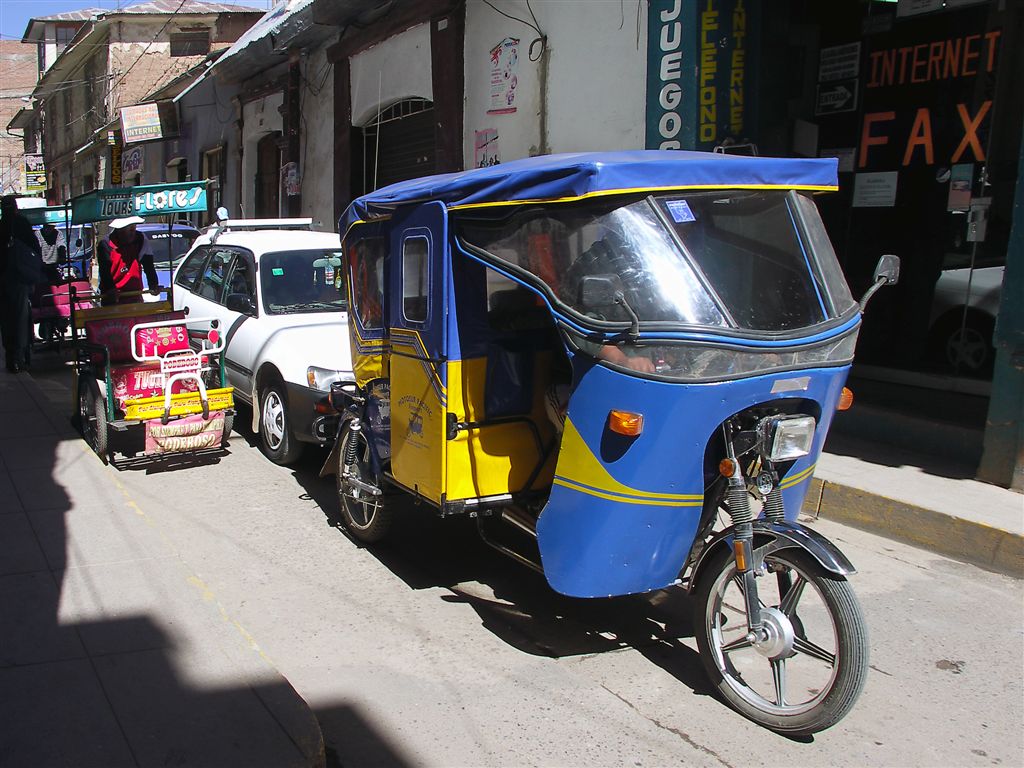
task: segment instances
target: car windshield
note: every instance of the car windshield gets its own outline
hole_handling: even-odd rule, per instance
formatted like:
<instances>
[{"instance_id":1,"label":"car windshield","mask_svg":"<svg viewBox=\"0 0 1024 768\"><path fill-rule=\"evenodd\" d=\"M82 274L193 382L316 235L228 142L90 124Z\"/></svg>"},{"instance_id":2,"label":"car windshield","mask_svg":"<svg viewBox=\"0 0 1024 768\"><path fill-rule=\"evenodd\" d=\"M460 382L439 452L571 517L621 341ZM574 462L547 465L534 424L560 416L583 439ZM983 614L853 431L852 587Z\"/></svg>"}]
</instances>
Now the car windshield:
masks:
<instances>
[{"instance_id":1,"label":"car windshield","mask_svg":"<svg viewBox=\"0 0 1024 768\"><path fill-rule=\"evenodd\" d=\"M823 229L802 236L797 220L821 228L814 203L783 191L721 191L626 200L620 198L523 209L501 220L466 215L457 226L463 240L498 260L536 276L559 303L581 317L606 323L630 323L634 315L641 324L680 324L742 329L760 332L780 332L813 326L852 308L852 302ZM830 262L824 272L817 259Z\"/></svg>"},{"instance_id":2,"label":"car windshield","mask_svg":"<svg viewBox=\"0 0 1024 768\"><path fill-rule=\"evenodd\" d=\"M169 235L166 231L148 231L144 233L149 242L154 255L154 264L159 268L176 268L181 262L199 233L190 231L172 231Z\"/></svg>"},{"instance_id":3,"label":"car windshield","mask_svg":"<svg viewBox=\"0 0 1024 768\"><path fill-rule=\"evenodd\" d=\"M260 258L259 269L264 309L269 314L279 314L321 312L340 312L346 309L341 267L341 250L315 249L267 253Z\"/></svg>"}]
</instances>

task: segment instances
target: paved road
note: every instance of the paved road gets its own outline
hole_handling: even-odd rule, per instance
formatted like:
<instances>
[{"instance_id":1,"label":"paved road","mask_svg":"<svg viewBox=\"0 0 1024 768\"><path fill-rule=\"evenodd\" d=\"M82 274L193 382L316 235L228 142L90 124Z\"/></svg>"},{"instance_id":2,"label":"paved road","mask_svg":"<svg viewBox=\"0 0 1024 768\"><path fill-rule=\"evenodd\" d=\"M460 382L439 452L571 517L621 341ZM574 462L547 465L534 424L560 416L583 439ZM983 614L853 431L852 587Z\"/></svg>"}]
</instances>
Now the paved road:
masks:
<instances>
[{"instance_id":1,"label":"paved road","mask_svg":"<svg viewBox=\"0 0 1024 768\"><path fill-rule=\"evenodd\" d=\"M1024 765L1024 622L1021 582L835 524L814 524L839 544L861 571L854 581L871 628L872 671L858 707L836 727L805 742L786 739L753 726L710 696L690 635L687 598L679 593L601 601L576 601L558 597L538 576L489 551L462 522L442 522L412 508L390 544L372 549L358 547L339 529L334 513L333 483L316 478L321 455L311 451L293 471L264 460L244 428L223 457L162 472L152 467L120 470L95 463L89 507L122 517L126 537L134 526L157 527L165 544L233 628L286 676L313 708L321 724L330 765L625 766L945 766ZM68 403L61 373L40 380L55 401Z\"/></svg>"}]
</instances>

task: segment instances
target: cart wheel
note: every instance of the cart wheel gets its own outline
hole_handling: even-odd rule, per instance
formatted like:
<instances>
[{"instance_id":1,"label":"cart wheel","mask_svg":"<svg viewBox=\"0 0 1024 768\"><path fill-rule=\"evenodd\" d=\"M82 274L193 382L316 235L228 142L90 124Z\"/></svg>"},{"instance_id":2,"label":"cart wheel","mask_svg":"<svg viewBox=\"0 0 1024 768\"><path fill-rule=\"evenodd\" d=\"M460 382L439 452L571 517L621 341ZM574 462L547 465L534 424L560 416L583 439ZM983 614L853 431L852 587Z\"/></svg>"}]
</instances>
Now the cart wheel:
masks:
<instances>
[{"instance_id":1,"label":"cart wheel","mask_svg":"<svg viewBox=\"0 0 1024 768\"><path fill-rule=\"evenodd\" d=\"M228 413L224 414L224 425L222 435L222 446L229 444L230 436L233 430L234 418L234 413Z\"/></svg>"},{"instance_id":2,"label":"cart wheel","mask_svg":"<svg viewBox=\"0 0 1024 768\"><path fill-rule=\"evenodd\" d=\"M260 435L262 448L266 456L275 463L281 465L291 464L298 459L302 451L302 444L295 440L291 430L287 409L287 402L282 383L276 382L262 389L260 400Z\"/></svg>"},{"instance_id":3,"label":"cart wheel","mask_svg":"<svg viewBox=\"0 0 1024 768\"><path fill-rule=\"evenodd\" d=\"M730 549L722 549L709 564L696 593L694 623L698 646L709 677L727 703L752 721L777 732L792 735L809 735L831 727L849 712L863 688L868 667L867 634L863 614L848 582L825 571L814 559L799 550L782 550L764 558L769 577L758 578L757 583L768 639L757 645L747 639L745 599ZM773 573L784 578L770 578Z\"/></svg>"},{"instance_id":4,"label":"cart wheel","mask_svg":"<svg viewBox=\"0 0 1024 768\"><path fill-rule=\"evenodd\" d=\"M363 431L354 434L346 424L339 437L341 448L338 452L338 465L336 473L336 487L345 528L357 539L365 543L375 543L385 538L391 526L394 515L393 503L384 496L375 496L363 489L355 486L343 477L345 457L350 440L357 439L356 460L351 469L352 478L381 488L379 479L373 470L369 444Z\"/></svg>"},{"instance_id":5,"label":"cart wheel","mask_svg":"<svg viewBox=\"0 0 1024 768\"><path fill-rule=\"evenodd\" d=\"M81 377L79 383L79 416L80 428L84 439L103 461L107 462L109 450L107 417L105 403L99 392L99 388L95 378Z\"/></svg>"}]
</instances>

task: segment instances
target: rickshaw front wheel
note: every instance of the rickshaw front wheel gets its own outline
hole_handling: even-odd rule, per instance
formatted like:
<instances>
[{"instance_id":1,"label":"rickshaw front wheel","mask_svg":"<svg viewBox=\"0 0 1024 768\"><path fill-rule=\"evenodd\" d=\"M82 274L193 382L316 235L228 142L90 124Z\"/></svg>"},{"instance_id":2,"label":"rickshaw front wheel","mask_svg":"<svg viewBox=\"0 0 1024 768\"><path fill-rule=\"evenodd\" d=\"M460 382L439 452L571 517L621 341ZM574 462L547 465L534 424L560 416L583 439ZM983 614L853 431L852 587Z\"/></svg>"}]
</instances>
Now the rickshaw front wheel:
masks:
<instances>
[{"instance_id":1,"label":"rickshaw front wheel","mask_svg":"<svg viewBox=\"0 0 1024 768\"><path fill-rule=\"evenodd\" d=\"M368 440L362 430L353 432L347 423L340 433L341 450L337 452L338 460L336 475L336 486L340 509L345 527L358 540L365 543L375 543L385 538L391 526L394 512L393 506L383 493L375 495L351 482L345 476L345 456L351 440L356 440L355 461L349 470L349 477L366 485L382 489L380 479L374 471Z\"/></svg>"},{"instance_id":2,"label":"rickshaw front wheel","mask_svg":"<svg viewBox=\"0 0 1024 768\"><path fill-rule=\"evenodd\" d=\"M108 440L108 428L105 402L99 393L98 383L95 379L83 376L79 381L79 418L80 428L84 439L103 461L107 461L109 445Z\"/></svg>"},{"instance_id":3,"label":"rickshaw front wheel","mask_svg":"<svg viewBox=\"0 0 1024 768\"><path fill-rule=\"evenodd\" d=\"M724 547L708 566L695 594L694 623L699 651L711 681L728 704L749 719L776 732L795 736L812 734L830 728L850 711L863 689L868 667L868 645L866 628L861 608L847 580L827 572L810 555L798 550L780 550L764 558L767 574L756 579L767 637L754 643L749 639L743 590L731 551Z\"/></svg>"}]
</instances>

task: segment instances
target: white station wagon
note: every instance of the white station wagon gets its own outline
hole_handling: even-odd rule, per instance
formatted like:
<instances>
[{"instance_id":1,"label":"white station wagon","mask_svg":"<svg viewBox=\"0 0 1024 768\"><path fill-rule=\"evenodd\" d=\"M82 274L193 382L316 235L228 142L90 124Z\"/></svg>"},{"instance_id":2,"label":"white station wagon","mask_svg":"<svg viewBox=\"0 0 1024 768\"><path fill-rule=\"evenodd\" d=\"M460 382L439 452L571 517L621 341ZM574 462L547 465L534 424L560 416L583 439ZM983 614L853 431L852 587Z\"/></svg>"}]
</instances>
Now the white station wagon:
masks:
<instances>
[{"instance_id":1,"label":"white station wagon","mask_svg":"<svg viewBox=\"0 0 1024 768\"><path fill-rule=\"evenodd\" d=\"M274 463L287 464L297 460L304 443L332 444L338 418L325 402L333 381L352 378L344 285L342 280L340 239L337 234L311 231L311 219L225 220L198 237L174 275L173 307L195 317L217 317L226 336L225 366L228 383L235 388L235 399L252 406L252 429L258 432L263 451Z\"/></svg>"}]
</instances>

